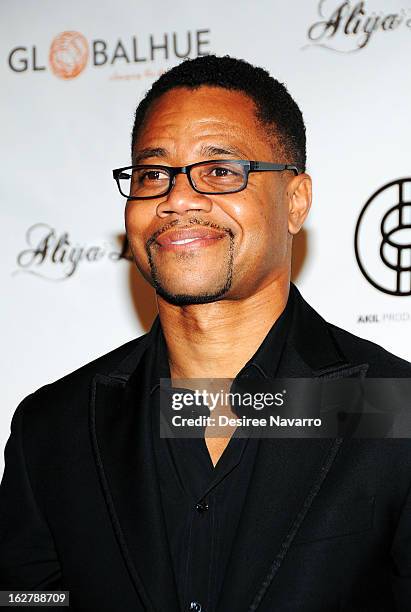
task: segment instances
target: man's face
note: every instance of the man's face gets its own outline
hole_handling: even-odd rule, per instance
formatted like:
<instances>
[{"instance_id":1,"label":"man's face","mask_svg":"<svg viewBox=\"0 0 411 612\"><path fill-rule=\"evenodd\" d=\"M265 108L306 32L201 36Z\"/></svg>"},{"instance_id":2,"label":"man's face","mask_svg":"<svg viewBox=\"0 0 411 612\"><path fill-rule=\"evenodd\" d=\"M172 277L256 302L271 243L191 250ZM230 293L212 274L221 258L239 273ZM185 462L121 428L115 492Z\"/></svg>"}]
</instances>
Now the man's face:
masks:
<instances>
[{"instance_id":1,"label":"man's face","mask_svg":"<svg viewBox=\"0 0 411 612\"><path fill-rule=\"evenodd\" d=\"M288 271L291 241L288 231L289 199L287 189L293 179L292 172L249 173L247 188L238 193L219 195L199 194L192 189L185 174L177 175L173 189L168 195L151 200L129 201L126 207L126 226L128 239L137 265L144 276L164 299L174 304L203 303L219 300L236 300L250 296ZM178 88L169 91L153 103L141 128L135 145L133 163L181 166L212 159L243 159L284 163L289 162L281 148L275 149L275 139L267 134L256 118L254 102L243 93L216 87L203 86L195 90Z\"/></svg>"}]
</instances>

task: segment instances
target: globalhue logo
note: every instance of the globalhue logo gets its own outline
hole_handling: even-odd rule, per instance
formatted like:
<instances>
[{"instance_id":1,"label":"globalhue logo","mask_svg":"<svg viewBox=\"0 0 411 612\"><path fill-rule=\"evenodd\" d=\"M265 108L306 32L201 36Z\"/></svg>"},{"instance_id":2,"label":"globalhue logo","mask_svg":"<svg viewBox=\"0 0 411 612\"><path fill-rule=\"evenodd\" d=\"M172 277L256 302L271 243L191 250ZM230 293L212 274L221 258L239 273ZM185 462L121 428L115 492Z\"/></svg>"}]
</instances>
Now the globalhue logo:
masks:
<instances>
[{"instance_id":1,"label":"globalhue logo","mask_svg":"<svg viewBox=\"0 0 411 612\"><path fill-rule=\"evenodd\" d=\"M51 42L48 52L48 64L47 60L47 51L43 46L33 45L17 46L11 49L8 55L8 67L15 73L37 73L49 70L58 78L68 80L75 78L83 72L87 65L96 68L133 65L143 66L159 60L175 60L208 55L210 42L208 29L179 32L152 34L146 36L132 36L127 39L118 38L115 42L102 39L96 39L89 41L82 33L75 31L64 31L55 36Z\"/></svg>"},{"instance_id":2,"label":"globalhue logo","mask_svg":"<svg viewBox=\"0 0 411 612\"><path fill-rule=\"evenodd\" d=\"M73 31L67 31L61 33L54 38L50 46L49 59L50 68L55 75L64 79L71 79L78 76L86 66L89 55L89 46L87 40L81 33Z\"/></svg>"}]
</instances>

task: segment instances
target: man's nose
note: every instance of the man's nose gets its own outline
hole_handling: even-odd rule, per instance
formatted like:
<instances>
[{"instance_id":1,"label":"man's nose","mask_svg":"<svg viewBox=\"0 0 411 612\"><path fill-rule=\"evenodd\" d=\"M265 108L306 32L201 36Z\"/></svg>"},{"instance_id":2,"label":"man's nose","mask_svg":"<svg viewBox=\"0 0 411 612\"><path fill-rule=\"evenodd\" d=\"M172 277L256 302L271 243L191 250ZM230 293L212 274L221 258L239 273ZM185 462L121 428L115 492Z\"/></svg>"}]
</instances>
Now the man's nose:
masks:
<instances>
[{"instance_id":1,"label":"man's nose","mask_svg":"<svg viewBox=\"0 0 411 612\"><path fill-rule=\"evenodd\" d=\"M209 196L194 191L189 182L187 175L183 174L178 174L175 178L174 186L164 201L159 204L157 208L157 215L163 218L172 213L176 213L182 215L189 211L199 210L209 212L212 207L212 202Z\"/></svg>"}]
</instances>

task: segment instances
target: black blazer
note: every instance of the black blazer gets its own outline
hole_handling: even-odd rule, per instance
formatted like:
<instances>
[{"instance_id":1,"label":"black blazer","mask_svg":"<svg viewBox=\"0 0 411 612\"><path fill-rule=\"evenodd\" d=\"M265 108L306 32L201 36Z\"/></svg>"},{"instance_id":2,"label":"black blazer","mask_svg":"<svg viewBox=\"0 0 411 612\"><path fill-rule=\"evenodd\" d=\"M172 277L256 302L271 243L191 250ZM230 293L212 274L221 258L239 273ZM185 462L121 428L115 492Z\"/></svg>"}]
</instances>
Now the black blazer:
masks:
<instances>
[{"instance_id":1,"label":"black blazer","mask_svg":"<svg viewBox=\"0 0 411 612\"><path fill-rule=\"evenodd\" d=\"M5 589L69 589L72 610L96 612L177 612L178 603L154 468L148 425L148 403L140 383L151 371L144 352L160 322L156 320L151 331L27 397L15 412L5 454L6 468L0 491L0 588ZM333 439L262 439L253 475L225 578L218 612L310 612L411 610L411 440ZM365 375L372 377L411 377L411 365L380 348L326 322L296 293L293 325L280 364L279 376L334 377Z\"/></svg>"}]
</instances>

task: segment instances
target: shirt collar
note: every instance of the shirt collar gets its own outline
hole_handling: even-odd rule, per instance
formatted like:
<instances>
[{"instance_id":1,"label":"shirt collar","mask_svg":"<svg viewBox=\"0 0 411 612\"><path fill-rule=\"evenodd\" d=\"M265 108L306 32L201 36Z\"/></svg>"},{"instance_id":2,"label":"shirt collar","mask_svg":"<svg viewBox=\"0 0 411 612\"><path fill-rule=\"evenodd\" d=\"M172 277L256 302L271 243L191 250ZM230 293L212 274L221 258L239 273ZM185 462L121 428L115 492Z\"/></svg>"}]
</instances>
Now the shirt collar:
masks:
<instances>
[{"instance_id":1,"label":"shirt collar","mask_svg":"<svg viewBox=\"0 0 411 612\"><path fill-rule=\"evenodd\" d=\"M290 328L292 317L295 298L294 297L294 292L291 285L287 302L285 307L281 314L272 326L256 352L244 366L236 377L241 377L245 375L260 375L265 378L274 377L277 372L281 357Z\"/></svg>"}]
</instances>

